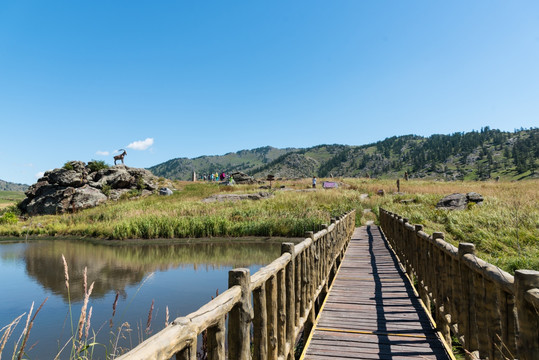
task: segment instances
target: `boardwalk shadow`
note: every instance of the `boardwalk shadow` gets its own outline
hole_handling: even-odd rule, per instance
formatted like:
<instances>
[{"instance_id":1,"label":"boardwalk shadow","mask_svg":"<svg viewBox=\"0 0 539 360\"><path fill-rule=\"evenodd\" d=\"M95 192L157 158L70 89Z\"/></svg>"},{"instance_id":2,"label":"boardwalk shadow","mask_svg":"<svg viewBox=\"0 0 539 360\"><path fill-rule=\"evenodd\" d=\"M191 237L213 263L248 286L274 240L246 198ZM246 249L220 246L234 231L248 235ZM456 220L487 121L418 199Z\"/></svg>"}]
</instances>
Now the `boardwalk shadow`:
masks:
<instances>
[{"instance_id":1,"label":"boardwalk shadow","mask_svg":"<svg viewBox=\"0 0 539 360\"><path fill-rule=\"evenodd\" d=\"M370 261L375 287L374 299L376 304L377 322L378 351L381 359L389 359L406 357L415 358L421 358L426 355L425 348L420 349L413 346L419 343L428 344L436 356L429 352L428 358L441 359L448 359L444 349L440 349L440 343L432 326L425 312L401 268L395 255L389 246L380 229L376 227L374 233L371 226L367 226ZM407 299L410 301L413 308L419 316L419 321L414 322L416 326L403 326L396 331L395 328L387 328L391 324L397 322L405 324L411 322L406 320L388 320L388 315L399 312L399 307L408 306L401 303ZM392 283L384 282L384 278L389 274L389 267L393 275L397 274L403 283L398 284L398 288ZM376 250L385 248L383 253ZM391 286L398 289L391 290Z\"/></svg>"}]
</instances>

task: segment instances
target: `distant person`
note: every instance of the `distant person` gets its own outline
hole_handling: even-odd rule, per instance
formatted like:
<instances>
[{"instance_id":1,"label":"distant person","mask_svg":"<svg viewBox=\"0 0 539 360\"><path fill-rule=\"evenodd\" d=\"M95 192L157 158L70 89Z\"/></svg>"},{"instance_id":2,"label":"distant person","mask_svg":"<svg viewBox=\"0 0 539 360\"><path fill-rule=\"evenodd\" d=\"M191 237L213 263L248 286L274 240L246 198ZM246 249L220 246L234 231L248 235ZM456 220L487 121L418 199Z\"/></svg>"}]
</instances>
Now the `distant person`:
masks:
<instances>
[{"instance_id":1,"label":"distant person","mask_svg":"<svg viewBox=\"0 0 539 360\"><path fill-rule=\"evenodd\" d=\"M317 177L313 176L312 183L312 187L315 188L316 188L316 178Z\"/></svg>"}]
</instances>

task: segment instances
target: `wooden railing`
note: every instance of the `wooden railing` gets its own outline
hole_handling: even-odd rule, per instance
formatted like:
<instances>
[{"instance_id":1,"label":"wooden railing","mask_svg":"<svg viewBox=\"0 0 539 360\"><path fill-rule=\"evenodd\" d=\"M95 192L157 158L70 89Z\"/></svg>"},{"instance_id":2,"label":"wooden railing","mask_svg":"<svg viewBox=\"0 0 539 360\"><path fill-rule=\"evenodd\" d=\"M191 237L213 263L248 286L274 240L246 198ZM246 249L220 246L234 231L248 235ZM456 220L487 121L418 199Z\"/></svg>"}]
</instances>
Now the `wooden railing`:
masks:
<instances>
[{"instance_id":1,"label":"wooden railing","mask_svg":"<svg viewBox=\"0 0 539 360\"><path fill-rule=\"evenodd\" d=\"M513 276L475 256L475 246L470 243L460 243L458 248L444 241L444 234L439 232L429 235L423 231L423 225L410 225L407 219L380 208L380 222L384 233L410 278L414 283L423 302L435 320L437 328L448 343L451 344L451 335L456 335L465 350L467 359L539 359L539 272L530 270L517 270Z\"/></svg>"},{"instance_id":2,"label":"wooden railing","mask_svg":"<svg viewBox=\"0 0 539 360\"><path fill-rule=\"evenodd\" d=\"M196 360L197 337L206 330L207 359L224 359L239 360L254 359L288 360L294 358L294 346L301 332L306 339L312 329L318 309L326 295L355 227L355 210L337 218L331 220L331 224L315 234L311 232L305 233L308 237L299 244L282 243L282 255L277 259L251 276L248 269L241 268L229 271L229 289L193 313L176 319L172 324L117 359L169 359L175 355L177 359ZM225 316L228 316L228 326L225 327ZM228 345L228 351L225 350L225 338ZM251 326L253 335L251 340Z\"/></svg>"}]
</instances>

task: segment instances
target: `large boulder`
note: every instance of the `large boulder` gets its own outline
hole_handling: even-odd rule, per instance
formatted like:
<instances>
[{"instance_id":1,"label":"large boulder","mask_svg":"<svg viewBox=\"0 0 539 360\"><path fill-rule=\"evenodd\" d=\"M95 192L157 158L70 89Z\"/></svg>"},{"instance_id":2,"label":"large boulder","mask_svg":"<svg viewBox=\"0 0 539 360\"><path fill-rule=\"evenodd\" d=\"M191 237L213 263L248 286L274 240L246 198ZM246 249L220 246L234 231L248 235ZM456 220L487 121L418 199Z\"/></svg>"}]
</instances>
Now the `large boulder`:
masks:
<instances>
[{"instance_id":1,"label":"large boulder","mask_svg":"<svg viewBox=\"0 0 539 360\"><path fill-rule=\"evenodd\" d=\"M125 168L115 167L99 170L93 177L93 181L89 183L93 187L101 189L105 186L109 186L110 188L117 189L136 187L136 179L128 173L128 172Z\"/></svg>"},{"instance_id":2,"label":"large boulder","mask_svg":"<svg viewBox=\"0 0 539 360\"><path fill-rule=\"evenodd\" d=\"M72 209L75 210L79 210L94 207L98 205L107 201L107 196L103 194L100 190L87 185L80 188L76 188L71 201Z\"/></svg>"},{"instance_id":3,"label":"large boulder","mask_svg":"<svg viewBox=\"0 0 539 360\"><path fill-rule=\"evenodd\" d=\"M119 199L121 195L136 189L140 196L146 196L157 189L157 179L149 170L128 167L124 165L120 165L94 171L82 161L72 161L65 164L63 168L48 171L35 184L31 185L25 193L27 197L19 205L21 210L31 215L57 214L84 209L96 206L104 202L108 199L115 200Z\"/></svg>"},{"instance_id":4,"label":"large boulder","mask_svg":"<svg viewBox=\"0 0 539 360\"><path fill-rule=\"evenodd\" d=\"M57 169L57 171L53 171L48 174L48 182L52 184L56 184L60 186L73 187L80 187L84 185L88 182L87 177L87 172L83 170L79 172L74 170L61 169Z\"/></svg>"},{"instance_id":5,"label":"large boulder","mask_svg":"<svg viewBox=\"0 0 539 360\"><path fill-rule=\"evenodd\" d=\"M466 194L459 193L455 193L447 196L442 199L437 203L436 208L444 210L465 210L470 202L476 203L480 205L483 201L483 197L479 194L474 192L471 192Z\"/></svg>"},{"instance_id":6,"label":"large boulder","mask_svg":"<svg viewBox=\"0 0 539 360\"><path fill-rule=\"evenodd\" d=\"M113 189L128 189L133 188L144 189L152 191L157 189L156 178L152 173L147 170L138 168L129 168L124 165L118 165L110 168L99 170L91 177L90 186L102 189L105 185L109 186Z\"/></svg>"},{"instance_id":7,"label":"large boulder","mask_svg":"<svg viewBox=\"0 0 539 360\"><path fill-rule=\"evenodd\" d=\"M237 184L253 184L256 182L253 177L250 176L242 172L238 171L230 174L230 178L231 176Z\"/></svg>"},{"instance_id":8,"label":"large boulder","mask_svg":"<svg viewBox=\"0 0 539 360\"><path fill-rule=\"evenodd\" d=\"M173 195L173 191L169 188L163 187L165 188L160 188L159 191L159 195L166 196L168 196Z\"/></svg>"},{"instance_id":9,"label":"large boulder","mask_svg":"<svg viewBox=\"0 0 539 360\"><path fill-rule=\"evenodd\" d=\"M70 207L72 197L75 192L75 188L71 187L66 187L51 185L41 187L36 195L26 206L26 212L30 215L52 215L68 211Z\"/></svg>"},{"instance_id":10,"label":"large boulder","mask_svg":"<svg viewBox=\"0 0 539 360\"><path fill-rule=\"evenodd\" d=\"M259 200L263 199L272 198L274 195L268 192L258 192L260 193L242 194L221 194L213 195L209 197L202 200L202 202L208 203L217 202L231 201L252 200Z\"/></svg>"},{"instance_id":11,"label":"large boulder","mask_svg":"<svg viewBox=\"0 0 539 360\"><path fill-rule=\"evenodd\" d=\"M33 199L41 187L49 185L48 181L44 180L41 179L43 179L42 177L39 181L29 187L25 193L25 194L29 199Z\"/></svg>"}]
</instances>

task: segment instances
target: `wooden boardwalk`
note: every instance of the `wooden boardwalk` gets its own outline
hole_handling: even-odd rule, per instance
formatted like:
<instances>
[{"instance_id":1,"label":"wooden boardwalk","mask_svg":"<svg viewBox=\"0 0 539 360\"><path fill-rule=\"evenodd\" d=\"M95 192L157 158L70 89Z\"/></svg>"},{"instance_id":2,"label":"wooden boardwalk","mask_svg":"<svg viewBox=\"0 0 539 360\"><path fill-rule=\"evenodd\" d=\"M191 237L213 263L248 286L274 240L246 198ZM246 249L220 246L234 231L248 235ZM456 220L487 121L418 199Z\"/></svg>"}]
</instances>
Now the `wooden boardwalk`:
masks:
<instances>
[{"instance_id":1,"label":"wooden boardwalk","mask_svg":"<svg viewBox=\"0 0 539 360\"><path fill-rule=\"evenodd\" d=\"M365 226L355 230L343 261L320 313L313 333L306 344L307 348L301 359L317 360L328 359L334 360L355 359L450 359L419 300L398 264L395 257L377 226Z\"/></svg>"}]
</instances>

